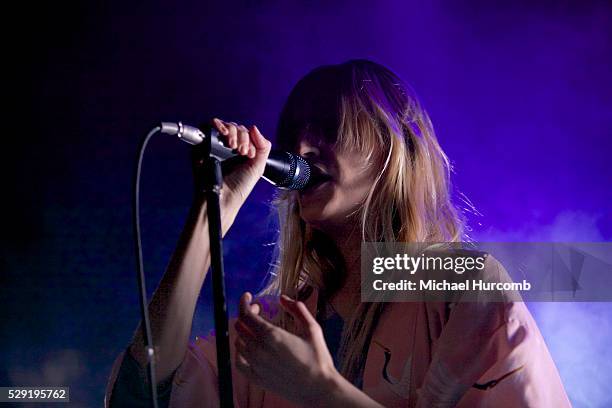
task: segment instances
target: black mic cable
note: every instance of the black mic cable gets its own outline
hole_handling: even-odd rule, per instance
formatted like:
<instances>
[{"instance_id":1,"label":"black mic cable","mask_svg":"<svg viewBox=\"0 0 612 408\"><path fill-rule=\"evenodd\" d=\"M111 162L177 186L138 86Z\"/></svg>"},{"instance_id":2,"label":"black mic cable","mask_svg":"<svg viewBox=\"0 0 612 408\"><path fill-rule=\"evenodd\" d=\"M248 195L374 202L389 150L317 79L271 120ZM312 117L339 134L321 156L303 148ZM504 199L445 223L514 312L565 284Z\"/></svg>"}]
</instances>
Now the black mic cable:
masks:
<instances>
[{"instance_id":1,"label":"black mic cable","mask_svg":"<svg viewBox=\"0 0 612 408\"><path fill-rule=\"evenodd\" d=\"M142 141L139 147L138 156L134 177L133 218L133 225L135 240L135 244L137 263L137 280L141 313L141 326L145 350L147 357L147 375L150 387L151 403L154 408L158 408L156 379L155 376L155 354L152 339L148 309L147 295L143 264L140 222L139 199L141 170L144 153L147 145L152 136L162 129L158 126L151 130Z\"/></svg>"}]
</instances>

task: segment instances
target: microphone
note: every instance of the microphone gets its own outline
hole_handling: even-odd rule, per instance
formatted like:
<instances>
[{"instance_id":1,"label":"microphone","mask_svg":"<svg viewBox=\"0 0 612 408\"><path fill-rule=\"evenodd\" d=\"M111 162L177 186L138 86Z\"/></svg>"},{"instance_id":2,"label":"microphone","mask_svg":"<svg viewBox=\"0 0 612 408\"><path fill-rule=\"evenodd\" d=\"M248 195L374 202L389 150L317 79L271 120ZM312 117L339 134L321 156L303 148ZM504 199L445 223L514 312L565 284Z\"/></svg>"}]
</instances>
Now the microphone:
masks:
<instances>
[{"instance_id":1,"label":"microphone","mask_svg":"<svg viewBox=\"0 0 612 408\"><path fill-rule=\"evenodd\" d=\"M292 190L302 190L312 185L323 176L315 166L311 166L305 159L300 156L287 152L272 150L270 153L266 163L263 178L278 188ZM215 128L211 127L204 132L198 128L191 126L182 124L181 122L162 122L160 132L166 134L178 136L179 139L192 145L197 145L202 143L207 140L210 140L210 155L221 161L223 161L239 155L236 150L226 147Z\"/></svg>"}]
</instances>

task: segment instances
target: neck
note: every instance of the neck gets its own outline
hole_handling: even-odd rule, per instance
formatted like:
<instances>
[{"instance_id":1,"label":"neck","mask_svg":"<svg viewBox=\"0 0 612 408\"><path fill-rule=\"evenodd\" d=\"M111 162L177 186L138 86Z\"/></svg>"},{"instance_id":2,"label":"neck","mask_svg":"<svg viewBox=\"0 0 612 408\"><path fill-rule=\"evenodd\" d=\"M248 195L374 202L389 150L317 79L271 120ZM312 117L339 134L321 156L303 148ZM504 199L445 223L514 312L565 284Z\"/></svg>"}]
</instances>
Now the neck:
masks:
<instances>
[{"instance_id":1,"label":"neck","mask_svg":"<svg viewBox=\"0 0 612 408\"><path fill-rule=\"evenodd\" d=\"M358 222L345 229L334 228L332 233L326 232L334 242L343 258L346 269L346 278L342 286L336 293L332 295L329 301L334 309L345 321L349 319L352 313L360 303L361 267L361 234Z\"/></svg>"}]
</instances>

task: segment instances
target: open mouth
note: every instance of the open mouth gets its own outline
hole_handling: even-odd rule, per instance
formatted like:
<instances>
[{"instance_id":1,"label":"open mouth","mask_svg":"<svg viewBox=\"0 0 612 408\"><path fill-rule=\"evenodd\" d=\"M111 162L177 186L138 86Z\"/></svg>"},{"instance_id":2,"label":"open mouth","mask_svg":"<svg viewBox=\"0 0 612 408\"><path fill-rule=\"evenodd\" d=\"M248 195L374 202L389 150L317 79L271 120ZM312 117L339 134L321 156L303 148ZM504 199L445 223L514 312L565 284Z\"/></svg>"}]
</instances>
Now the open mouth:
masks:
<instances>
[{"instance_id":1,"label":"open mouth","mask_svg":"<svg viewBox=\"0 0 612 408\"><path fill-rule=\"evenodd\" d=\"M314 165L311 170L312 172L310 179L308 183L302 191L303 192L308 192L316 190L320 186L325 183L332 180L332 176L324 172Z\"/></svg>"}]
</instances>

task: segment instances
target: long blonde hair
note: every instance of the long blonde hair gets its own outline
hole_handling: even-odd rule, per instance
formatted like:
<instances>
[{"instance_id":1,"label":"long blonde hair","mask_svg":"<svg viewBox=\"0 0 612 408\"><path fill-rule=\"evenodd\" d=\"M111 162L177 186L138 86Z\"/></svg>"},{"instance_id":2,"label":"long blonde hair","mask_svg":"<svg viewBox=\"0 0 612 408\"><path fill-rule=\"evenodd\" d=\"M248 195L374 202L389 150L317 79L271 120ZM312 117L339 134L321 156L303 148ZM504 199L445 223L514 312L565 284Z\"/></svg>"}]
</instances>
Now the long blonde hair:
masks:
<instances>
[{"instance_id":1,"label":"long blonde hair","mask_svg":"<svg viewBox=\"0 0 612 408\"><path fill-rule=\"evenodd\" d=\"M430 119L417 100L396 74L379 64L366 60L352 60L342 64L318 67L298 82L290 94L281 114L277 128L277 145L288 150L295 149L300 132L314 129L334 143L334 147L367 154L369 165L377 169L377 176L358 213L362 242L459 242L463 235L464 222L452 203L450 195L450 165L436 138ZM341 286L346 269L342 257L326 234L312 228L301 219L296 194L292 192L280 192L274 201L279 217L279 234L273 266L269 281L261 294L286 294L303 300L309 296L315 286L323 296L330 296ZM370 340L377 321L384 308L384 303L361 303L343 330L340 351L341 373L352 382L361 377ZM281 311L277 317L277 323L288 330L295 330L290 316Z\"/></svg>"}]
</instances>

